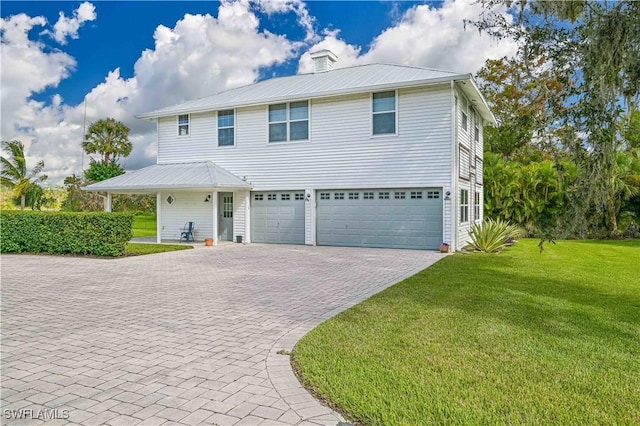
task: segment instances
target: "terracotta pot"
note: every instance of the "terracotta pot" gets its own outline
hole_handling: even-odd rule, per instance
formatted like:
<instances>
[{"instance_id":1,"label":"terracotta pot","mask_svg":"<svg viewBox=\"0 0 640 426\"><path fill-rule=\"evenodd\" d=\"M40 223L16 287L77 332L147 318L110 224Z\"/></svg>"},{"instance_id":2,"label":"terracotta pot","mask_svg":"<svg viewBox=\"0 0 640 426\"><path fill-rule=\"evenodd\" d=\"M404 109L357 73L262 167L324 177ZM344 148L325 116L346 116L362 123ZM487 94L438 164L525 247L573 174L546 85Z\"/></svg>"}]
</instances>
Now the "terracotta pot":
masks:
<instances>
[{"instance_id":1,"label":"terracotta pot","mask_svg":"<svg viewBox=\"0 0 640 426\"><path fill-rule=\"evenodd\" d=\"M449 253L450 249L450 245L447 243L441 243L440 246L440 252L443 253Z\"/></svg>"},{"instance_id":2,"label":"terracotta pot","mask_svg":"<svg viewBox=\"0 0 640 426\"><path fill-rule=\"evenodd\" d=\"M205 238L205 245L208 246L212 246L214 241L213 238Z\"/></svg>"}]
</instances>

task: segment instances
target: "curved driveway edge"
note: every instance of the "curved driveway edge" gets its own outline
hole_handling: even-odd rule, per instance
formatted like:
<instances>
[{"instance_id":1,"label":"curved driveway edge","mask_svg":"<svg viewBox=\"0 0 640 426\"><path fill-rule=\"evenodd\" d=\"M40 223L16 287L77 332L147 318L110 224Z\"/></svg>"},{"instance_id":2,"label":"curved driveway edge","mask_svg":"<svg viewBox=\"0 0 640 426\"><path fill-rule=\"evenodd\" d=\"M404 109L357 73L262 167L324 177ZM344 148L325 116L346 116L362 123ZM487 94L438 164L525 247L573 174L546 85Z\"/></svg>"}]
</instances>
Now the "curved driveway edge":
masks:
<instances>
[{"instance_id":1,"label":"curved driveway edge","mask_svg":"<svg viewBox=\"0 0 640 426\"><path fill-rule=\"evenodd\" d=\"M314 399L299 383L290 366L289 357L276 353L282 349L291 351L298 340L319 323L395 283L422 270L443 257L440 253L421 251L249 244L225 244L215 247L113 260L43 256L2 255L1 283L2 309L2 423L14 426L25 424L46 424L119 425L217 424L222 425L334 425L343 418Z\"/></svg>"}]
</instances>

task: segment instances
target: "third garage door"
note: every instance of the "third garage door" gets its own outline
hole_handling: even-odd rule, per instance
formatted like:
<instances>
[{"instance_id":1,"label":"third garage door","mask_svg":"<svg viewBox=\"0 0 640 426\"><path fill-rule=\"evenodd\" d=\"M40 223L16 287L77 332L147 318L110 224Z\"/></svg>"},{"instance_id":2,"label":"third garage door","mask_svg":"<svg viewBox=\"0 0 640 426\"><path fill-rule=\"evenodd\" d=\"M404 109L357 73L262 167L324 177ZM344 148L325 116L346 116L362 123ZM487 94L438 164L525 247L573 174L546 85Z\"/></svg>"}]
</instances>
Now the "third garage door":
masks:
<instances>
[{"instance_id":1,"label":"third garage door","mask_svg":"<svg viewBox=\"0 0 640 426\"><path fill-rule=\"evenodd\" d=\"M305 211L304 192L298 191L274 191L272 192L253 192L251 198L251 238L253 242L268 243L305 244Z\"/></svg>"},{"instance_id":2,"label":"third garage door","mask_svg":"<svg viewBox=\"0 0 640 426\"><path fill-rule=\"evenodd\" d=\"M317 240L319 245L400 248L421 249L437 249L442 241L442 192L440 188L421 188L419 189L377 189L355 190L321 190L317 192Z\"/></svg>"}]
</instances>

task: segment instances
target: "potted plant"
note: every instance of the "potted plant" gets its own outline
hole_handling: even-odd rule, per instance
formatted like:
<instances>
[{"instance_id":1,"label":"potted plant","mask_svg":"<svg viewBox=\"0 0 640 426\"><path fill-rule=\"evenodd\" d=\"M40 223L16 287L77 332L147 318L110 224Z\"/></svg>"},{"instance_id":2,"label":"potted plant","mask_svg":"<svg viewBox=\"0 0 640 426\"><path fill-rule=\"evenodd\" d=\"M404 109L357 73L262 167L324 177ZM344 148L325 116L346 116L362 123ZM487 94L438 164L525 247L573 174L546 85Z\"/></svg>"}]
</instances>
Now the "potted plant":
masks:
<instances>
[{"instance_id":1,"label":"potted plant","mask_svg":"<svg viewBox=\"0 0 640 426\"><path fill-rule=\"evenodd\" d=\"M205 245L208 246L212 246L214 241L214 239L210 237L206 238L205 239Z\"/></svg>"},{"instance_id":2,"label":"potted plant","mask_svg":"<svg viewBox=\"0 0 640 426\"><path fill-rule=\"evenodd\" d=\"M444 242L440 244L440 248L439 248L441 253L449 253L450 249L450 247L449 243Z\"/></svg>"}]
</instances>

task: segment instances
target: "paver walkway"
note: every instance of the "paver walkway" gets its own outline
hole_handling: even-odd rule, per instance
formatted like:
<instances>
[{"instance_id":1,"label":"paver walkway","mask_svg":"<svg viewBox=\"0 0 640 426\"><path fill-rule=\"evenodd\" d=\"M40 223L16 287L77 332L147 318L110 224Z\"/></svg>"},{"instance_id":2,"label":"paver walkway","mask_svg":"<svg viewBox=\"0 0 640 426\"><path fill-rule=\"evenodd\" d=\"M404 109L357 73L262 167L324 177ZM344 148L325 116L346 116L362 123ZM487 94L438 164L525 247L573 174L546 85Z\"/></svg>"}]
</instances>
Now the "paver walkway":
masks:
<instances>
[{"instance_id":1,"label":"paver walkway","mask_svg":"<svg viewBox=\"0 0 640 426\"><path fill-rule=\"evenodd\" d=\"M434 252L251 244L227 244L215 247L114 260L64 257L3 255L1 261L2 333L2 425L46 424L119 425L217 424L222 425L335 425L343 418L311 397L298 383L289 364L289 356L277 354L280 349L291 350L299 338L320 322L432 264L443 256Z\"/></svg>"}]
</instances>

